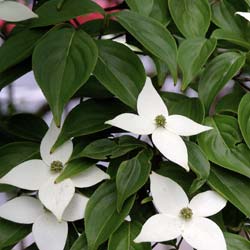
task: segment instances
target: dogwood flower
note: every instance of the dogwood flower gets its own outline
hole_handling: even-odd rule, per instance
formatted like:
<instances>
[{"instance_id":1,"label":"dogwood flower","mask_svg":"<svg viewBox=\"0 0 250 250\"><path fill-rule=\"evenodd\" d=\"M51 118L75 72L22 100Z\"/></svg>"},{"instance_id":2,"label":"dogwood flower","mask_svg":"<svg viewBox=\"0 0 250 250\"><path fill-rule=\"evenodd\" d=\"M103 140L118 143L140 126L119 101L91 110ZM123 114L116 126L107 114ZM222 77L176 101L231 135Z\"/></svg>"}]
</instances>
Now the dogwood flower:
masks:
<instances>
[{"instance_id":1,"label":"dogwood flower","mask_svg":"<svg viewBox=\"0 0 250 250\"><path fill-rule=\"evenodd\" d=\"M33 224L32 231L33 236L35 241L37 245L40 250L48 250L49 245L49 249L58 250L63 250L67 239L68 230L68 226L67 221L70 222L82 219L84 218L85 209L87 204L88 200L85 196L79 194L75 194L72 200L67 207L64 212L62 217L62 221L58 221L54 215L45 209L42 204L39 200L32 197L24 196L12 199L0 207L0 217L1 217L7 220L22 224Z\"/></svg>"},{"instance_id":2,"label":"dogwood flower","mask_svg":"<svg viewBox=\"0 0 250 250\"><path fill-rule=\"evenodd\" d=\"M24 189L34 191L39 190L38 194L39 198L45 207L49 210L56 216L58 220L62 219L63 212L71 200L75 192L75 187L82 188L89 187L96 184L101 181L110 177L107 174L95 166L91 166L80 174L67 179L57 184L55 181L65 167L73 151L73 144L71 140L66 142L52 153L50 151L52 147L57 139L61 129L58 129L53 122L52 124L42 140L40 147L40 152L42 160L36 159L25 161L14 168L0 179L0 183L12 185Z\"/></svg>"},{"instance_id":3,"label":"dogwood flower","mask_svg":"<svg viewBox=\"0 0 250 250\"><path fill-rule=\"evenodd\" d=\"M0 19L5 20L5 21L16 22L38 17L38 15L31 11L29 8L22 4L14 1L10 1L0 0Z\"/></svg>"},{"instance_id":4,"label":"dogwood flower","mask_svg":"<svg viewBox=\"0 0 250 250\"><path fill-rule=\"evenodd\" d=\"M238 12L234 13L237 14L243 17L249 21L250 21L250 12Z\"/></svg>"},{"instance_id":5,"label":"dogwood flower","mask_svg":"<svg viewBox=\"0 0 250 250\"><path fill-rule=\"evenodd\" d=\"M145 85L138 97L137 106L138 115L130 113L126 113L119 115L112 120L106 121L105 123L122 129L136 134L145 135L152 134L152 140L154 144L165 157L186 169L187 171L189 170L188 161L188 154L186 146L184 142L180 136L188 136L195 135L213 128L204 126L197 123L186 117L179 115L168 115L168 110L165 104L153 86L150 78L147 78Z\"/></svg>"},{"instance_id":6,"label":"dogwood flower","mask_svg":"<svg viewBox=\"0 0 250 250\"><path fill-rule=\"evenodd\" d=\"M184 191L177 183L170 179L154 173L150 176L151 184L151 192L154 204L160 214L155 215L149 218L143 226L141 231L135 240L136 243L145 242L160 242L172 240L181 236L184 238L187 243L197 250L227 250L225 239L221 230L212 220L205 218L217 213L224 208L226 204L226 200L213 191L208 191L198 194L189 202L188 198Z\"/></svg>"}]
</instances>

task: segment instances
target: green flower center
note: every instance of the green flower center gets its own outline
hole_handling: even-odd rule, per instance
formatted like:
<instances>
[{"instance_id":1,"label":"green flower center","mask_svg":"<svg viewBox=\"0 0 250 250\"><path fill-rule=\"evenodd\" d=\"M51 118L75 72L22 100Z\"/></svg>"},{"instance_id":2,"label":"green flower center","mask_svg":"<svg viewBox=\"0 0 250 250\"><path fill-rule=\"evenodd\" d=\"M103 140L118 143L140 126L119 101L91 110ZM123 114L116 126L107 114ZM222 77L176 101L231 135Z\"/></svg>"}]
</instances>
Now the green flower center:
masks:
<instances>
[{"instance_id":1,"label":"green flower center","mask_svg":"<svg viewBox=\"0 0 250 250\"><path fill-rule=\"evenodd\" d=\"M158 115L155 119L156 126L159 128L160 127L161 127L165 128L166 122L166 118L162 115Z\"/></svg>"},{"instance_id":2,"label":"green flower center","mask_svg":"<svg viewBox=\"0 0 250 250\"><path fill-rule=\"evenodd\" d=\"M187 208L183 208L180 212L180 216L185 220L190 220L192 218L193 214L192 210L190 208L186 207Z\"/></svg>"},{"instance_id":3,"label":"green flower center","mask_svg":"<svg viewBox=\"0 0 250 250\"><path fill-rule=\"evenodd\" d=\"M50 170L50 171L56 173L60 173L63 169L63 165L61 161L54 161L51 163Z\"/></svg>"}]
</instances>

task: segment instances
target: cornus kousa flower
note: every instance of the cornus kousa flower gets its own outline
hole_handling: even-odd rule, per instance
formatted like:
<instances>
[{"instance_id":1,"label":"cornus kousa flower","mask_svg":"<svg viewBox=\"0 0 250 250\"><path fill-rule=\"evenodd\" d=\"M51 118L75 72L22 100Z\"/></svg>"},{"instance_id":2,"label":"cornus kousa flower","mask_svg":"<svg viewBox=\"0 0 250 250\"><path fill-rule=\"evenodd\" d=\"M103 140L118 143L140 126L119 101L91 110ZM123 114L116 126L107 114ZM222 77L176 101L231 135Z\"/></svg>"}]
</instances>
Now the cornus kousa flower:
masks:
<instances>
[{"instance_id":1,"label":"cornus kousa flower","mask_svg":"<svg viewBox=\"0 0 250 250\"><path fill-rule=\"evenodd\" d=\"M38 15L31 11L29 8L22 4L14 1L10 1L0 0L0 19L7 21L14 22L21 21L33 18L37 18L38 16Z\"/></svg>"},{"instance_id":2,"label":"cornus kousa flower","mask_svg":"<svg viewBox=\"0 0 250 250\"><path fill-rule=\"evenodd\" d=\"M0 183L9 184L24 189L34 191L39 190L38 194L39 198L45 207L49 210L56 216L58 220L61 220L65 209L73 197L75 192L75 187L82 188L88 187L94 185L103 180L110 178L107 174L95 166L92 166L77 175L56 184L56 180L67 164L68 159L69 160L73 150L73 144L71 140L67 141L54 152L52 154L50 151L58 137L60 131L53 122L52 124L42 140L40 147L40 152L42 160L34 159L36 160L31 160L21 163L0 179Z\"/></svg>"},{"instance_id":3,"label":"cornus kousa flower","mask_svg":"<svg viewBox=\"0 0 250 250\"><path fill-rule=\"evenodd\" d=\"M150 78L147 78L145 85L138 97L137 104L137 110L139 115L128 113L126 113L119 115L112 120L107 121L106 123L120 128L136 134L145 135L152 134L152 140L154 144L165 157L181 166L187 170L189 170L188 161L188 155L186 145L180 136L188 136L195 135L213 128L204 126L197 123L186 117L179 115L171 115L169 116L167 107L153 86Z\"/></svg>"},{"instance_id":4,"label":"cornus kousa flower","mask_svg":"<svg viewBox=\"0 0 250 250\"><path fill-rule=\"evenodd\" d=\"M250 12L237 12L235 13L243 17L249 21L250 21Z\"/></svg>"},{"instance_id":5,"label":"cornus kousa flower","mask_svg":"<svg viewBox=\"0 0 250 250\"><path fill-rule=\"evenodd\" d=\"M188 197L180 186L175 182L170 179L154 173L150 176L151 182L151 192L154 204L160 214L150 217L143 226L141 231L135 240L136 243L145 242L162 242L172 240L181 236L194 248L198 250L227 250L225 239L221 230L212 220L205 218L217 213L224 208L226 204L226 200L213 191L209 191L198 194L189 202Z\"/></svg>"},{"instance_id":6,"label":"cornus kousa flower","mask_svg":"<svg viewBox=\"0 0 250 250\"><path fill-rule=\"evenodd\" d=\"M35 241L37 245L40 250L48 250L49 245L49 249L58 250L63 250L67 239L68 230L68 226L67 221L71 222L78 220L83 219L86 206L88 199L84 196L79 194L75 194L67 207L64 212L62 217L62 221L58 221L56 217L52 213L45 209L39 200L31 197L26 196L22 196L14 199L6 203L0 207L0 217L17 223L26 224L33 224L32 231L33 236Z\"/></svg>"}]
</instances>

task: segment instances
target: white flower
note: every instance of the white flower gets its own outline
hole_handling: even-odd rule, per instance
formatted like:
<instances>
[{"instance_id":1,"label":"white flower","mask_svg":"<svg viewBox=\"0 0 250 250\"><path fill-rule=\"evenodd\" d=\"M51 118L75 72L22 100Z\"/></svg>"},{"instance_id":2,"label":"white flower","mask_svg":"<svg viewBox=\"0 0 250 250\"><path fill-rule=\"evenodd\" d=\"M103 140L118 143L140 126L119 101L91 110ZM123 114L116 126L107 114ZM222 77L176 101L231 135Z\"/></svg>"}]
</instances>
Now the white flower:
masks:
<instances>
[{"instance_id":1,"label":"white flower","mask_svg":"<svg viewBox=\"0 0 250 250\"><path fill-rule=\"evenodd\" d=\"M234 13L237 14L243 17L249 21L250 21L250 12L238 12Z\"/></svg>"},{"instance_id":2,"label":"white flower","mask_svg":"<svg viewBox=\"0 0 250 250\"><path fill-rule=\"evenodd\" d=\"M0 0L0 19L2 19L6 21L15 22L21 21L33 18L37 18L38 16L38 15L31 11L29 8L22 4L17 2L12 1L8 1Z\"/></svg>"},{"instance_id":3,"label":"white flower","mask_svg":"<svg viewBox=\"0 0 250 250\"><path fill-rule=\"evenodd\" d=\"M45 207L49 210L56 216L58 220L61 220L64 211L71 200L75 192L75 187L83 188L92 186L105 179L110 178L107 174L95 166L90 167L76 176L67 179L59 183L55 183L56 178L58 177L63 170L73 151L73 144L71 140L67 141L52 154L50 152L51 149L58 137L60 131L53 122L52 124L42 140L40 147L40 152L42 160L37 159L31 160L21 163L0 179L0 183L12 185L24 189L34 191L39 190L39 198Z\"/></svg>"},{"instance_id":4,"label":"white flower","mask_svg":"<svg viewBox=\"0 0 250 250\"><path fill-rule=\"evenodd\" d=\"M152 139L154 144L165 157L186 169L189 170L188 161L188 155L186 145L180 136L191 136L212 129L211 127L203 126L186 117L179 115L168 115L168 110L165 104L153 86L150 78L147 78L145 85L138 97L137 104L137 110L139 115L128 113L126 113L119 115L112 120L107 121L106 123L120 128L136 134L145 135L152 134Z\"/></svg>"},{"instance_id":5,"label":"white flower","mask_svg":"<svg viewBox=\"0 0 250 250\"><path fill-rule=\"evenodd\" d=\"M39 200L31 197L26 196L22 196L14 199L6 203L0 207L0 217L17 223L26 224L33 224L32 231L33 236L35 241L37 245L40 250L46 250L50 249L57 250L63 250L67 239L68 230L68 226L67 221L75 221L84 218L85 209L87 204L88 200L85 196L79 194L75 194L72 200L69 204L64 212L62 217L62 221L58 221L54 215L48 211L45 210Z\"/></svg>"},{"instance_id":6,"label":"white flower","mask_svg":"<svg viewBox=\"0 0 250 250\"><path fill-rule=\"evenodd\" d=\"M141 231L135 240L135 242L160 242L172 240L181 236L194 248L198 250L227 250L225 239L221 230L212 220L205 218L217 213L224 208L226 204L226 200L213 191L209 191L198 194L189 202L188 198L184 191L177 183L166 177L164 177L153 172L151 176L151 191L154 204L160 214L150 217L143 226Z\"/></svg>"}]
</instances>

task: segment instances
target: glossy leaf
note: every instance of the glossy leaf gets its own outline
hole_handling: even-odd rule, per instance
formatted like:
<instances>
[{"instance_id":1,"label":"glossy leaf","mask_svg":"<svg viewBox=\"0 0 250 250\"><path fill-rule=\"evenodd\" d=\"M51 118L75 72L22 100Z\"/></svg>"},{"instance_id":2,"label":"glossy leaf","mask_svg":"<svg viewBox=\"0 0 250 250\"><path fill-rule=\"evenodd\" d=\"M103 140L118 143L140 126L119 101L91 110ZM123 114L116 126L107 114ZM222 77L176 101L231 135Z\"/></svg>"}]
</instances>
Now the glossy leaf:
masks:
<instances>
[{"instance_id":1,"label":"glossy leaf","mask_svg":"<svg viewBox=\"0 0 250 250\"><path fill-rule=\"evenodd\" d=\"M109 125L105 124L105 121L109 120L113 118L119 114L127 111L126 107L118 101L114 99L104 100L98 100L90 99L80 104L73 109L68 115L63 125L62 130L54 146L54 149L59 146L72 137L75 137L85 135L92 134L96 132L104 130L110 127Z\"/></svg>"},{"instance_id":2,"label":"glossy leaf","mask_svg":"<svg viewBox=\"0 0 250 250\"><path fill-rule=\"evenodd\" d=\"M183 95L174 93L166 92L162 92L161 95L168 108L170 114L176 114L183 115L201 124L203 120L205 115L204 107L198 98L190 98Z\"/></svg>"},{"instance_id":3,"label":"glossy leaf","mask_svg":"<svg viewBox=\"0 0 250 250\"><path fill-rule=\"evenodd\" d=\"M214 128L214 129L209 131L205 133L200 134L198 137L199 144L205 153L209 160L223 167L246 176L250 178L250 169L249 165L250 157L250 151L246 145L242 141L242 136L241 136L237 121L234 117L223 115L217 115L213 117L209 117L205 119L205 124Z\"/></svg>"},{"instance_id":4,"label":"glossy leaf","mask_svg":"<svg viewBox=\"0 0 250 250\"><path fill-rule=\"evenodd\" d=\"M227 249L230 250L246 250L250 249L250 242L242 236L230 233L224 233L225 238L227 243Z\"/></svg>"},{"instance_id":5,"label":"glossy leaf","mask_svg":"<svg viewBox=\"0 0 250 250\"><path fill-rule=\"evenodd\" d=\"M190 38L200 37L204 37L207 31L210 24L211 14L210 6L207 0L200 1L186 0L179 0L177 1L173 0L169 0L168 2L171 15L175 23L180 31L185 37Z\"/></svg>"},{"instance_id":6,"label":"glossy leaf","mask_svg":"<svg viewBox=\"0 0 250 250\"><path fill-rule=\"evenodd\" d=\"M2 250L4 247L13 246L27 236L31 231L31 227L28 225L17 224L6 220L0 219L0 246Z\"/></svg>"},{"instance_id":7,"label":"glossy leaf","mask_svg":"<svg viewBox=\"0 0 250 250\"><path fill-rule=\"evenodd\" d=\"M238 115L239 125L243 136L245 141L249 148L250 148L250 95L248 92L242 99L239 106Z\"/></svg>"},{"instance_id":8,"label":"glossy leaf","mask_svg":"<svg viewBox=\"0 0 250 250\"><path fill-rule=\"evenodd\" d=\"M175 81L177 80L177 49L176 44L174 39L168 30L162 25L158 22L151 18L140 15L130 11L122 11L115 15L119 23L133 36L150 52L154 55L162 60L167 63L169 69Z\"/></svg>"},{"instance_id":9,"label":"glossy leaf","mask_svg":"<svg viewBox=\"0 0 250 250\"><path fill-rule=\"evenodd\" d=\"M67 164L65 168L59 176L57 177L56 182L57 183L59 183L68 178L74 177L75 176L81 173L90 167L94 165L95 165L95 161L94 161L87 159L77 159L72 161L71 161Z\"/></svg>"},{"instance_id":10,"label":"glossy leaf","mask_svg":"<svg viewBox=\"0 0 250 250\"><path fill-rule=\"evenodd\" d=\"M79 154L75 156L75 158L80 157L85 157L93 159L104 160L116 158L126 154L127 153L131 151L136 149L145 147L144 143L130 136L123 136L116 139L116 138L112 140L110 139L100 139L91 143L84 148Z\"/></svg>"},{"instance_id":11,"label":"glossy leaf","mask_svg":"<svg viewBox=\"0 0 250 250\"><path fill-rule=\"evenodd\" d=\"M75 242L73 245L70 250L88 250L87 241L85 234L83 233Z\"/></svg>"},{"instance_id":12,"label":"glossy leaf","mask_svg":"<svg viewBox=\"0 0 250 250\"><path fill-rule=\"evenodd\" d=\"M149 16L149 15L151 12L153 7L154 1L155 0L144 0L142 5L142 3L141 0L126 0L126 2L130 8L130 9L143 15Z\"/></svg>"},{"instance_id":13,"label":"glossy leaf","mask_svg":"<svg viewBox=\"0 0 250 250\"><path fill-rule=\"evenodd\" d=\"M26 30L18 33L10 37L0 48L0 73L2 73L8 69L16 65L26 59L31 55L34 48L38 40L43 36L44 32L45 31L35 30L30 30L28 29Z\"/></svg>"},{"instance_id":14,"label":"glossy leaf","mask_svg":"<svg viewBox=\"0 0 250 250\"><path fill-rule=\"evenodd\" d=\"M14 142L0 147L0 177L4 176L6 174L13 168L19 164L30 159L38 158L39 156L39 147L40 145L35 143L29 142Z\"/></svg>"},{"instance_id":15,"label":"glossy leaf","mask_svg":"<svg viewBox=\"0 0 250 250\"><path fill-rule=\"evenodd\" d=\"M55 122L59 127L61 120L61 116L64 106L80 87L87 81L95 66L97 59L98 52L95 44L91 37L88 34L81 30L76 30L69 26L62 26L51 31L42 39L34 50L33 59L33 66L35 77L47 100L52 110Z\"/></svg>"},{"instance_id":16,"label":"glossy leaf","mask_svg":"<svg viewBox=\"0 0 250 250\"><path fill-rule=\"evenodd\" d=\"M136 109L136 104L137 98L143 87L146 79L146 76L144 68L139 58L128 48L126 46L116 42L105 40L96 42L99 49L99 55L97 64L95 69L94 74L99 81L112 93L116 96L122 101L129 106Z\"/></svg>"},{"instance_id":17,"label":"glossy leaf","mask_svg":"<svg viewBox=\"0 0 250 250\"><path fill-rule=\"evenodd\" d=\"M138 155L131 159L123 162L121 164L119 167L116 177L116 184L118 197L117 202L117 207L118 211L120 211L126 199L135 193L145 184L148 179L150 173L151 167L151 163L150 161L152 157L152 152L150 151L143 151L138 154Z\"/></svg>"},{"instance_id":18,"label":"glossy leaf","mask_svg":"<svg viewBox=\"0 0 250 250\"><path fill-rule=\"evenodd\" d=\"M97 250L98 247L110 237L110 235L116 231L122 223L129 212L134 202L134 197L130 198L124 205L119 214L116 209L117 197L115 183L108 181L100 186L94 193L91 197L87 205L85 213L85 229L87 238L88 246L88 250Z\"/></svg>"},{"instance_id":19,"label":"glossy leaf","mask_svg":"<svg viewBox=\"0 0 250 250\"><path fill-rule=\"evenodd\" d=\"M198 90L200 99L204 104L207 111L209 111L211 105L214 99L218 93L228 82L228 81L232 79L234 75L236 75L241 68L245 62L245 55L234 52L227 52L216 57L208 63L200 79L199 86Z\"/></svg>"},{"instance_id":20,"label":"glossy leaf","mask_svg":"<svg viewBox=\"0 0 250 250\"><path fill-rule=\"evenodd\" d=\"M95 12L103 13L103 9L98 5L92 1L90 0L85 0L83 1L79 0L75 0L65 1L60 10L58 8L59 4L62 0L52 0L45 3L40 7L36 10L36 14L40 17L37 19L32 21L31 26L34 27L48 26L64 22L69 20L78 16L84 15Z\"/></svg>"},{"instance_id":21,"label":"glossy leaf","mask_svg":"<svg viewBox=\"0 0 250 250\"><path fill-rule=\"evenodd\" d=\"M249 204L250 200L250 182L249 178L244 177L227 170L224 170L218 167L213 167L211 170L210 176L208 182L211 187L220 194L228 200L243 213L248 217L250 216L250 208L248 204Z\"/></svg>"},{"instance_id":22,"label":"glossy leaf","mask_svg":"<svg viewBox=\"0 0 250 250\"><path fill-rule=\"evenodd\" d=\"M140 223L136 222L124 222L116 232L112 234L109 240L108 246L108 250L151 250L151 244L149 243L143 243L137 244L139 243L134 243L134 240L136 237L140 232L142 226Z\"/></svg>"},{"instance_id":23,"label":"glossy leaf","mask_svg":"<svg viewBox=\"0 0 250 250\"><path fill-rule=\"evenodd\" d=\"M216 46L216 41L217 40L213 39L208 40L204 38L196 38L192 39L188 39L182 42L179 48L178 53L178 63L182 71L183 76L182 83L182 89L186 89L187 87L197 75L201 70L204 65L214 50Z\"/></svg>"},{"instance_id":24,"label":"glossy leaf","mask_svg":"<svg viewBox=\"0 0 250 250\"><path fill-rule=\"evenodd\" d=\"M191 186L190 185L189 193L194 193L203 186L206 182L209 176L210 170L210 164L205 154L204 153L197 144L190 141L185 141L188 151L188 159L189 165L191 169L197 176L197 177L193 182Z\"/></svg>"}]
</instances>

